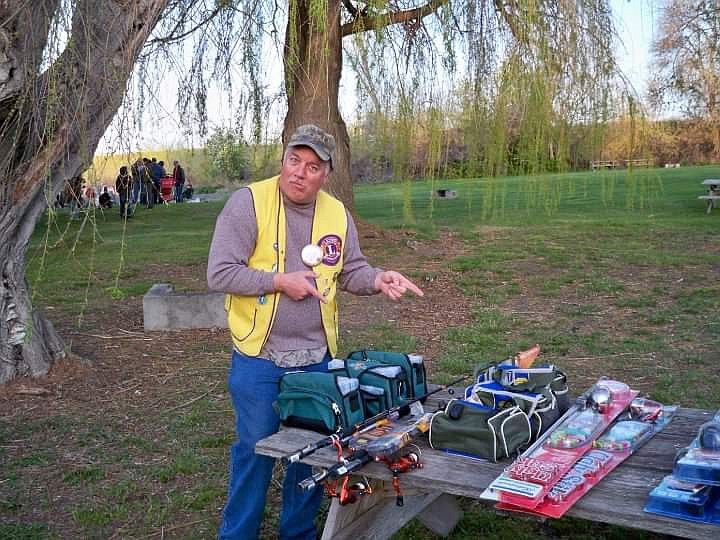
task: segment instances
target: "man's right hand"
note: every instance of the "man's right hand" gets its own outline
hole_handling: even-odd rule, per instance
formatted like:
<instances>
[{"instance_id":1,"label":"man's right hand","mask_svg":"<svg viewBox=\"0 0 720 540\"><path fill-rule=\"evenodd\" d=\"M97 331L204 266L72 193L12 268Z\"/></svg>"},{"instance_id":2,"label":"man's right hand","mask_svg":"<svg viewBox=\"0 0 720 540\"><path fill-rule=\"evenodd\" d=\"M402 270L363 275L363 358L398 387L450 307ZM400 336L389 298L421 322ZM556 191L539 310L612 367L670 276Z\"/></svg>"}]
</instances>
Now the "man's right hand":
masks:
<instances>
[{"instance_id":1,"label":"man's right hand","mask_svg":"<svg viewBox=\"0 0 720 540\"><path fill-rule=\"evenodd\" d=\"M276 273L273 278L273 284L275 291L280 292L290 297L292 300L299 301L309 296L314 296L324 303L328 303L325 298L315 287L312 280L316 279L318 275L311 271L298 271L289 273Z\"/></svg>"}]
</instances>

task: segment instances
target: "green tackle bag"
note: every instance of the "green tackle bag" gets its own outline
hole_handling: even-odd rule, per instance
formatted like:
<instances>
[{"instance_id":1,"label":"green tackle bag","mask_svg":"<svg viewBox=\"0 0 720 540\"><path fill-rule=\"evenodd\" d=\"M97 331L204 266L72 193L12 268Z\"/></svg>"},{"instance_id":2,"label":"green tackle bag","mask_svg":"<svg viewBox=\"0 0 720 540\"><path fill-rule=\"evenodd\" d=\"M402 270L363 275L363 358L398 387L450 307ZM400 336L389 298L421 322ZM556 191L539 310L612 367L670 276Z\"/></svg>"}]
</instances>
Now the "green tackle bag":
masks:
<instances>
[{"instance_id":1,"label":"green tackle bag","mask_svg":"<svg viewBox=\"0 0 720 540\"><path fill-rule=\"evenodd\" d=\"M284 374L279 381L279 393L275 406L281 420L285 425L307 429L327 434L333 433L342 428L349 428L365 420L359 381L354 378L347 377L333 373L294 371Z\"/></svg>"},{"instance_id":2,"label":"green tackle bag","mask_svg":"<svg viewBox=\"0 0 720 540\"><path fill-rule=\"evenodd\" d=\"M432 448L443 450L450 453L497 462L498 460L512 456L523 448L531 441L532 431L528 416L518 407L508 407L501 410L494 409L478 403L453 398L447 405L445 409L434 414L431 421L429 433L429 441Z\"/></svg>"},{"instance_id":3,"label":"green tackle bag","mask_svg":"<svg viewBox=\"0 0 720 540\"><path fill-rule=\"evenodd\" d=\"M383 411L395 406L403 405L408 398L408 386L405 372L401 366L387 363L383 363L373 359L355 359L350 358L343 360L334 359L329 363L328 368L330 372L358 379L365 409L365 416L368 418Z\"/></svg>"},{"instance_id":4,"label":"green tackle bag","mask_svg":"<svg viewBox=\"0 0 720 540\"><path fill-rule=\"evenodd\" d=\"M383 364L400 366L403 370L405 377L407 387L402 394L408 398L414 398L422 396L427 393L427 380L423 357L421 355L382 351L368 350L353 351L348 355L348 359L368 361L370 360Z\"/></svg>"}]
</instances>

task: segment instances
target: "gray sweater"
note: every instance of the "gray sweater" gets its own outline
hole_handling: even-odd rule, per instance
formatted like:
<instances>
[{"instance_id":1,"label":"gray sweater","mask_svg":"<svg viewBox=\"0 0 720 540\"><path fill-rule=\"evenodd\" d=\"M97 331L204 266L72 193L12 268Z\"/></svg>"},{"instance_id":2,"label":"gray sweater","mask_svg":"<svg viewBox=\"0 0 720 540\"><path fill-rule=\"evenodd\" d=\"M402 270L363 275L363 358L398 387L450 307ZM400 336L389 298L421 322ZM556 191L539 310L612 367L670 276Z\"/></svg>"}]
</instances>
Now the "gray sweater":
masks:
<instances>
[{"instance_id":1,"label":"gray sweater","mask_svg":"<svg viewBox=\"0 0 720 540\"><path fill-rule=\"evenodd\" d=\"M244 296L256 296L274 292L273 277L275 273L249 268L248 261L254 250L257 237L257 224L250 189L244 188L233 193L218 217L209 255L207 274L209 289ZM317 298L310 296L298 302L281 294L276 318L262 354L275 352L279 358L288 358L287 352L293 351L287 361L272 357L278 364L299 366L317 362L319 353L326 351L327 344L321 320L320 303ZM381 270L370 266L360 249L357 231L352 218L348 212L348 223L343 254L343 269L338 279L338 284L341 289L357 295L370 295L378 292L374 286L375 277ZM300 255L302 248L310 242L315 203L299 205L284 198L286 221L286 249L285 272L310 270L302 261Z\"/></svg>"}]
</instances>

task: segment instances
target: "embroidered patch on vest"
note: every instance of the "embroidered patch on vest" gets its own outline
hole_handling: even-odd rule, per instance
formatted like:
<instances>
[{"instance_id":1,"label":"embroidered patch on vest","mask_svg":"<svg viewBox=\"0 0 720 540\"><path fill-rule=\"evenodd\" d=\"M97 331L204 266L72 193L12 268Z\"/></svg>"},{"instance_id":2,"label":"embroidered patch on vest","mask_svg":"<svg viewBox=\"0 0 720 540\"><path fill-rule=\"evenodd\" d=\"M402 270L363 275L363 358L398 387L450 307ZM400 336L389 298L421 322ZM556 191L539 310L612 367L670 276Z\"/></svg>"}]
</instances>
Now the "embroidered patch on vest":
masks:
<instances>
[{"instance_id":1,"label":"embroidered patch on vest","mask_svg":"<svg viewBox=\"0 0 720 540\"><path fill-rule=\"evenodd\" d=\"M323 257L322 261L325 265L332 266L336 265L339 261L341 256L342 242L339 236L332 234L322 237L318 242L318 246L323 250Z\"/></svg>"}]
</instances>

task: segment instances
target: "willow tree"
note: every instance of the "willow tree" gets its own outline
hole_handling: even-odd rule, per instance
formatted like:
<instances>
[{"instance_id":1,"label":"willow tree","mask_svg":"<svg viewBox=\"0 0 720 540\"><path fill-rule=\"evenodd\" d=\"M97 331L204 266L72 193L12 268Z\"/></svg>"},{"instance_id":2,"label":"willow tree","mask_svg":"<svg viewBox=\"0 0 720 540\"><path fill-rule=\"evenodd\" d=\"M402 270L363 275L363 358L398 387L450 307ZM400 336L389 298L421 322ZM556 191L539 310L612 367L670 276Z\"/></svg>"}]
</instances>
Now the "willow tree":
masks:
<instances>
[{"instance_id":1,"label":"willow tree","mask_svg":"<svg viewBox=\"0 0 720 540\"><path fill-rule=\"evenodd\" d=\"M310 121L323 127L335 136L337 143L335 172L330 187L331 191L348 205L352 205L353 197L350 170L350 156L349 139L345 123L340 114L338 103L340 82L343 65L343 38L367 31L379 31L386 27L398 24L415 26L450 0L433 0L419 5L415 2L373 2L365 3L348 0L290 0L285 41L284 67L288 101L288 111L285 119L283 136L286 140L297 126Z\"/></svg>"},{"instance_id":2,"label":"willow tree","mask_svg":"<svg viewBox=\"0 0 720 540\"><path fill-rule=\"evenodd\" d=\"M121 103L137 57L166 6L168 0L142 0L131 2L96 2L92 0L78 0L71 6L60 0L4 0L0 5L0 383L22 374L38 375L46 372L51 363L64 355L63 343L50 321L32 304L25 276L25 257L28 244L36 223L67 179L76 176L87 167L98 143ZM69 35L58 35L55 22L62 16L70 16ZM53 48L60 42L67 43L63 50Z\"/></svg>"},{"instance_id":3,"label":"willow tree","mask_svg":"<svg viewBox=\"0 0 720 540\"><path fill-rule=\"evenodd\" d=\"M358 80L365 122L358 136L374 141L375 151L388 160L415 160L423 154L436 164L434 170L442 173L444 164L461 154L464 160L459 173L469 176L531 173L562 170L572 164L579 144L588 144L588 137L571 139L580 125L600 143L603 127L612 116L614 88L619 79L612 51L615 32L608 2L593 0L552 1L534 0L451 0L439 6L434 15L420 21L356 35L346 47ZM408 147L419 132L426 142L425 152ZM415 165L411 163L405 173L412 177ZM432 171L422 165L414 170Z\"/></svg>"},{"instance_id":4,"label":"willow tree","mask_svg":"<svg viewBox=\"0 0 720 540\"><path fill-rule=\"evenodd\" d=\"M477 133L482 129L506 130L502 108L526 111L523 119L534 117L530 132L560 130L557 120L591 123L602 119L601 104L607 99L609 81L614 68L611 51L614 32L607 0L377 0L362 2L355 0L260 0L250 3L239 3L227 26L239 29L223 46L242 53L224 60L238 64L250 83L246 95L239 97L254 117L254 142L259 142L267 85L261 66L269 62L264 56L268 42L283 52L284 88L287 110L284 120L283 140L301 123L314 122L334 135L338 143L336 166L328 189L351 207L353 201L348 130L339 110L340 82L348 63L357 76L360 101L370 101L372 112L395 117L392 134L377 137L393 144L406 143L411 135L408 130L423 114L416 106L424 102L437 109L436 88L452 80L451 95L462 85L470 90L468 104L476 110L463 112L463 117L476 116L475 131L467 130L468 137L479 142L472 151L482 146L484 168L488 168L485 146L494 144L504 162L508 148L498 144L494 133ZM207 85L218 78L216 66L205 70L205 47L197 47L191 69L183 79L193 82L187 105L198 95L205 99ZM414 159L413 152L390 144L393 162ZM529 153L533 144L524 139L521 144ZM547 161L544 157L533 157L534 162ZM244 117L238 127L248 125ZM277 27L284 22L285 33ZM413 168L424 170L420 163Z\"/></svg>"},{"instance_id":5,"label":"willow tree","mask_svg":"<svg viewBox=\"0 0 720 540\"><path fill-rule=\"evenodd\" d=\"M33 303L25 275L27 247L37 222L68 180L77 176L89 167L98 144L122 104L139 58L159 53L164 45L178 42L213 21L222 23L222 14L233 10L231 3L208 0L134 0L130 2L83 0L3 0L0 4L0 384L20 375L40 375L46 373L53 362L65 355L64 343L51 323Z\"/></svg>"}]
</instances>

